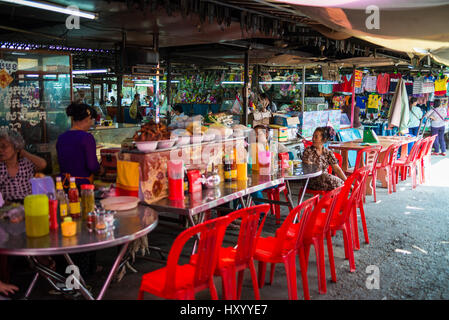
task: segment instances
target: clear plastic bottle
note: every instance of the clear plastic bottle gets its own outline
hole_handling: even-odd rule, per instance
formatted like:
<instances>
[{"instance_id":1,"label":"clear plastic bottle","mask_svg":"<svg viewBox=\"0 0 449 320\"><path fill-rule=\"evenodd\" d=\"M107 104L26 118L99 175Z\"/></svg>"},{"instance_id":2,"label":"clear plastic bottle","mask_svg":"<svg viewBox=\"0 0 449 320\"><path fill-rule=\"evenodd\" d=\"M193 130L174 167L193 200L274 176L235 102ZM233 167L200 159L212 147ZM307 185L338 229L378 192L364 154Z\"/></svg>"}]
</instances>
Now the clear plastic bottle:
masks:
<instances>
[{"instance_id":1,"label":"clear plastic bottle","mask_svg":"<svg viewBox=\"0 0 449 320\"><path fill-rule=\"evenodd\" d=\"M58 213L61 220L62 221L63 221L65 217L69 216L69 203L68 198L66 194L63 189L63 186L61 181L61 177L56 177L56 199L58 202Z\"/></svg>"}]
</instances>

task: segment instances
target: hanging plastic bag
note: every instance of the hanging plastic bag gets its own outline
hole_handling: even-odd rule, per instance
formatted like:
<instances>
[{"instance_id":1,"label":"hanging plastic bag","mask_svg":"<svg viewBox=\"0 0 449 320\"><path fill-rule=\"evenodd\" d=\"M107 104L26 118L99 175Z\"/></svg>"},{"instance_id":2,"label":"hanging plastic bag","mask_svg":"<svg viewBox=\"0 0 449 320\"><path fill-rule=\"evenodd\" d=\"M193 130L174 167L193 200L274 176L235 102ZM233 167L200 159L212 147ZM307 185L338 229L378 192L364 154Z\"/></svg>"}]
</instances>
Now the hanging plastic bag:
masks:
<instances>
[{"instance_id":1,"label":"hanging plastic bag","mask_svg":"<svg viewBox=\"0 0 449 320\"><path fill-rule=\"evenodd\" d=\"M231 109L231 113L236 114L241 114L242 109L240 101L237 95L236 98Z\"/></svg>"}]
</instances>

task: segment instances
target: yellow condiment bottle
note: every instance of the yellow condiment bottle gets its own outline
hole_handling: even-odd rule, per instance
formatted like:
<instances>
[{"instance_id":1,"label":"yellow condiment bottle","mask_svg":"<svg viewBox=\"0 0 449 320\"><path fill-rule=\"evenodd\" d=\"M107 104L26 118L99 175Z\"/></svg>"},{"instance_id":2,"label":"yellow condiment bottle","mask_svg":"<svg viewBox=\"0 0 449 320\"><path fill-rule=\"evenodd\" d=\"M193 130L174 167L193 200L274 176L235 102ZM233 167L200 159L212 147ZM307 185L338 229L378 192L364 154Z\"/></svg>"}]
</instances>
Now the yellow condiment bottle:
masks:
<instances>
[{"instance_id":1,"label":"yellow condiment bottle","mask_svg":"<svg viewBox=\"0 0 449 320\"><path fill-rule=\"evenodd\" d=\"M37 195L28 195L24 200L25 221L26 235L29 237L39 237L44 236L49 234L49 200L47 196L42 194Z\"/></svg>"},{"instance_id":2,"label":"yellow condiment bottle","mask_svg":"<svg viewBox=\"0 0 449 320\"><path fill-rule=\"evenodd\" d=\"M64 217L64 222L61 223L61 229L62 235L66 237L70 237L76 235L77 226L76 222L72 221L72 218L70 217L66 217L65 219Z\"/></svg>"}]
</instances>

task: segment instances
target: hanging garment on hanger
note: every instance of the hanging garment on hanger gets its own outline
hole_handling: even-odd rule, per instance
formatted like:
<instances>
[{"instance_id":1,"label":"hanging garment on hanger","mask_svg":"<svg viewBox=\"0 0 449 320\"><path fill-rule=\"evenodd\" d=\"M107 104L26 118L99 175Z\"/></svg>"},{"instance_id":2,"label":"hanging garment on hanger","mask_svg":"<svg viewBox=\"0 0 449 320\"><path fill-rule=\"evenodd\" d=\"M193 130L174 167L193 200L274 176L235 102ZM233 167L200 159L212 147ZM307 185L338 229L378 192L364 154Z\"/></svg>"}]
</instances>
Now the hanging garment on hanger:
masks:
<instances>
[{"instance_id":1,"label":"hanging garment on hanger","mask_svg":"<svg viewBox=\"0 0 449 320\"><path fill-rule=\"evenodd\" d=\"M442 77L444 78L440 78L435 81L435 96L445 96L447 91L447 87L448 77L446 76Z\"/></svg>"},{"instance_id":2,"label":"hanging garment on hanger","mask_svg":"<svg viewBox=\"0 0 449 320\"><path fill-rule=\"evenodd\" d=\"M413 94L415 95L424 93L423 92L424 77L416 77L414 78L413 87Z\"/></svg>"},{"instance_id":3,"label":"hanging garment on hanger","mask_svg":"<svg viewBox=\"0 0 449 320\"><path fill-rule=\"evenodd\" d=\"M352 77L353 75L351 74L347 74L349 75L343 76L343 81L342 92L348 93L352 93L353 88Z\"/></svg>"},{"instance_id":4,"label":"hanging garment on hanger","mask_svg":"<svg viewBox=\"0 0 449 320\"><path fill-rule=\"evenodd\" d=\"M401 73L391 73L389 74L390 78L389 91L390 93L394 93L396 89L397 83L398 85L399 80L402 76Z\"/></svg>"},{"instance_id":5,"label":"hanging garment on hanger","mask_svg":"<svg viewBox=\"0 0 449 320\"><path fill-rule=\"evenodd\" d=\"M377 83L377 78L376 76L368 75L364 78L366 78L365 83L363 87L365 92L374 92L376 91Z\"/></svg>"},{"instance_id":6,"label":"hanging garment on hanger","mask_svg":"<svg viewBox=\"0 0 449 320\"><path fill-rule=\"evenodd\" d=\"M379 110L380 107L382 103L382 97L378 94L370 94L368 98L368 103L367 108L370 109L374 109Z\"/></svg>"},{"instance_id":7,"label":"hanging garment on hanger","mask_svg":"<svg viewBox=\"0 0 449 320\"><path fill-rule=\"evenodd\" d=\"M356 86L355 90L355 94L362 94L364 90L364 84L365 86L367 76L363 76L362 79L360 88L357 88Z\"/></svg>"},{"instance_id":8,"label":"hanging garment on hanger","mask_svg":"<svg viewBox=\"0 0 449 320\"><path fill-rule=\"evenodd\" d=\"M385 73L383 74L379 74L377 77L377 93L381 94L385 94L388 93L390 82L390 78L389 74Z\"/></svg>"},{"instance_id":9,"label":"hanging garment on hanger","mask_svg":"<svg viewBox=\"0 0 449 320\"><path fill-rule=\"evenodd\" d=\"M364 110L366 107L367 101L368 103L368 98L364 96L357 96L356 99L356 105L362 110Z\"/></svg>"}]
</instances>

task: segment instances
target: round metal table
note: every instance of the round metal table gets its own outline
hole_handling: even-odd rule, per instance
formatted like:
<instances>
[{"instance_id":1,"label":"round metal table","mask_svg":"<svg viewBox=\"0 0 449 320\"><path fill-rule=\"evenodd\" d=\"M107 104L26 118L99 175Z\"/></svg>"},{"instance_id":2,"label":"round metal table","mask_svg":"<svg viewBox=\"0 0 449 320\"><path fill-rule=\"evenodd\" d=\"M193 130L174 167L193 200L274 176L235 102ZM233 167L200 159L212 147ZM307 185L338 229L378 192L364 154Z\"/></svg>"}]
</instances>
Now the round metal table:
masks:
<instances>
[{"instance_id":1,"label":"round metal table","mask_svg":"<svg viewBox=\"0 0 449 320\"><path fill-rule=\"evenodd\" d=\"M298 204L302 203L303 198L309 182L310 178L318 177L323 173L316 164L309 164L301 163L301 165L294 169L293 175L285 175L283 176L288 192L292 207L294 207L291 198L291 189L288 181L295 180L306 180L303 189L301 196L299 199Z\"/></svg>"},{"instance_id":2,"label":"round metal table","mask_svg":"<svg viewBox=\"0 0 449 320\"><path fill-rule=\"evenodd\" d=\"M123 245L96 300L102 299L131 241L146 235L156 227L158 222L158 215L152 208L141 204L137 208L126 211L118 211L115 216L114 229L99 235L96 231L89 232L86 221L80 219L76 220L77 226L77 234L72 237L63 237L60 228L54 231L50 230L48 235L35 238L27 237L25 230L25 222L13 223L6 221L0 221L0 254L27 256L37 272L24 297L28 298L39 276L43 276L52 286L61 291L65 290L58 287L55 283L66 283L67 277L61 275L38 262L35 256L55 255L63 254L69 265L75 265L68 254L98 250L120 245ZM86 288L84 281L80 274L79 279L70 278L77 283L75 290L79 290L85 298L93 300L93 296Z\"/></svg>"}]
</instances>

